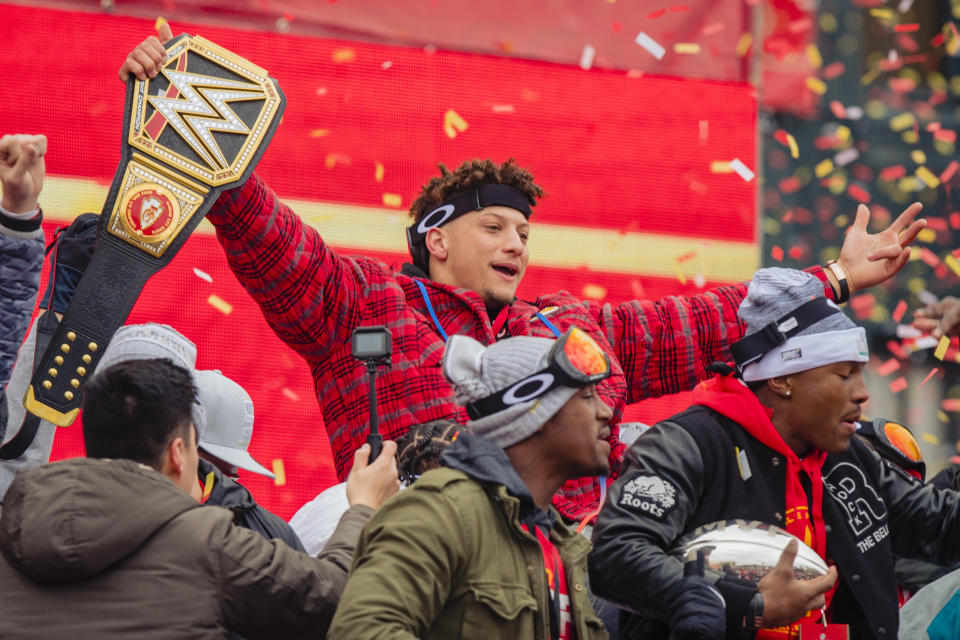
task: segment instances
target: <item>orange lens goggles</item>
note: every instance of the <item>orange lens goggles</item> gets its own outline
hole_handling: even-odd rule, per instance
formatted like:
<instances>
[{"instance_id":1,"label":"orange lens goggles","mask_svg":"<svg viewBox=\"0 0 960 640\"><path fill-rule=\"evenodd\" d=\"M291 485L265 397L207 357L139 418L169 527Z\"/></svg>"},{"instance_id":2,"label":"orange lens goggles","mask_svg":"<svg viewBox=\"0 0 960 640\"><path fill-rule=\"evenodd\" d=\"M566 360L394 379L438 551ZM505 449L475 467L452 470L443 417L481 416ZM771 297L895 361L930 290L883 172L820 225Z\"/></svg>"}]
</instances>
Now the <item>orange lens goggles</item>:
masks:
<instances>
[{"instance_id":1,"label":"orange lens goggles","mask_svg":"<svg viewBox=\"0 0 960 640\"><path fill-rule=\"evenodd\" d=\"M903 426L894 422L887 422L883 427L883 433L889 443L897 449L905 456L909 459L915 462L919 462L923 461L923 455L918 443L912 434Z\"/></svg>"}]
</instances>

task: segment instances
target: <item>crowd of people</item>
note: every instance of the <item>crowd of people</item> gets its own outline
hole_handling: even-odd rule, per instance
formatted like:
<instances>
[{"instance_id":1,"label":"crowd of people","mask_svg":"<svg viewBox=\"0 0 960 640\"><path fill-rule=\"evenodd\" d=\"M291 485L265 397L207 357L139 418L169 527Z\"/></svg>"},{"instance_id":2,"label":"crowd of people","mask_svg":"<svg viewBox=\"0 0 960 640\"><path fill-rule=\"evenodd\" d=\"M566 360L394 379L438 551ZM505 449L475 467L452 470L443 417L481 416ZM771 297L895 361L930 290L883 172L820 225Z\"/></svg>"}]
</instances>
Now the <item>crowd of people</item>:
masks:
<instances>
[{"instance_id":1,"label":"crowd of people","mask_svg":"<svg viewBox=\"0 0 960 640\"><path fill-rule=\"evenodd\" d=\"M527 267L534 208L544 193L530 172L511 161L471 160L428 181L411 207L410 262L397 270L371 258L341 256L255 176L220 196L208 215L233 272L256 301L273 331L307 361L342 484L326 489L287 522L263 508L237 480L238 468L270 475L246 450L253 432L253 405L244 389L217 371L196 370L197 346L169 325L127 325L117 331L81 396L86 457L48 464L55 426L24 411L22 399L46 335L52 334L96 248L97 216L85 213L53 238L49 284L30 328L45 250L39 205L47 141L42 135L10 134L0 139L0 360L3 383L0 460L0 617L4 637L351 638L792 638L830 631L831 637L882 638L898 635L903 597L900 560L925 560L943 570L935 601L918 595L907 602L931 620L950 612L952 568L960 559L960 498L955 481L925 483L907 432L862 426L867 336L838 307L857 292L892 278L909 259L911 244L925 225L913 204L880 233L868 232L869 210L861 205L836 261L804 270L761 268L747 284L714 288L700 295L602 305L561 292L521 301L515 293ZM674 553L677 541L708 524L736 519L777 525L796 537L759 582L729 573L718 579ZM376 391L384 449L374 459L366 442L370 415L364 369L348 349L355 328L386 325L392 334L392 362ZM626 443L619 424L627 403L693 389L693 406ZM163 25L126 58L119 77L154 77L165 63L169 27ZM917 327L938 335L960 331L960 301L947 300L918 312ZM800 579L792 567L801 543L830 567L822 576Z\"/></svg>"}]
</instances>

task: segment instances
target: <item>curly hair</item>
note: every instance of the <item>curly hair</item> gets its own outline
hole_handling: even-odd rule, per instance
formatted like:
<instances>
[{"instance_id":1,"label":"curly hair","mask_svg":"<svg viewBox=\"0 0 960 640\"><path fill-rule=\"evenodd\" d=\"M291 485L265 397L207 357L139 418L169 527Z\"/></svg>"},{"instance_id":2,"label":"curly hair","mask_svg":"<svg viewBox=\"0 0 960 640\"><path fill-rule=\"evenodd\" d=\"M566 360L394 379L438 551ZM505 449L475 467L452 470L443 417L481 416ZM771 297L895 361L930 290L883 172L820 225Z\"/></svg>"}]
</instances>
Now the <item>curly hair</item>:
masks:
<instances>
[{"instance_id":1,"label":"curly hair","mask_svg":"<svg viewBox=\"0 0 960 640\"><path fill-rule=\"evenodd\" d=\"M440 457L443 452L461 433L467 431L466 427L454 421L442 419L412 426L407 433L397 439L397 454L398 474L401 481L408 485L418 478L422 473L441 466Z\"/></svg>"},{"instance_id":2,"label":"curly hair","mask_svg":"<svg viewBox=\"0 0 960 640\"><path fill-rule=\"evenodd\" d=\"M514 187L526 195L532 205L545 195L543 189L535 183L531 173L517 165L514 159L510 158L500 166L489 159L482 160L476 159L465 162L451 173L443 163L437 164L442 176L432 178L426 185L422 186L420 194L410 207L410 214L417 223L427 214L454 196L486 184L502 184Z\"/></svg>"}]
</instances>

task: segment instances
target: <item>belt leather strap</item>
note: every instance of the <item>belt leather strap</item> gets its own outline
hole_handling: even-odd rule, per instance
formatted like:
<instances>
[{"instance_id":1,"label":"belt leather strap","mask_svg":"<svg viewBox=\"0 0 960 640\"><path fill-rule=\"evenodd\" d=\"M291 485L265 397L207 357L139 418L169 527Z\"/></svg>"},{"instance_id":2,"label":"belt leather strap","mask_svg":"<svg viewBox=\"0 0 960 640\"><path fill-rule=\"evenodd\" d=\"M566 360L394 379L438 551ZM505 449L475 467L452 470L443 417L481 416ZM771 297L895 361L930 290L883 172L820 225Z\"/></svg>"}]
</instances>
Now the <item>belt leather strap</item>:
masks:
<instances>
[{"instance_id":1,"label":"belt leather strap","mask_svg":"<svg viewBox=\"0 0 960 640\"><path fill-rule=\"evenodd\" d=\"M155 78L128 81L121 160L101 215L95 252L56 331L35 370L23 402L28 412L63 427L72 423L78 413L82 386L93 372L115 330L124 323L147 280L172 259L221 193L248 180L276 129L285 105L285 96L266 71L203 38L184 34L166 43L168 61Z\"/></svg>"}]
</instances>

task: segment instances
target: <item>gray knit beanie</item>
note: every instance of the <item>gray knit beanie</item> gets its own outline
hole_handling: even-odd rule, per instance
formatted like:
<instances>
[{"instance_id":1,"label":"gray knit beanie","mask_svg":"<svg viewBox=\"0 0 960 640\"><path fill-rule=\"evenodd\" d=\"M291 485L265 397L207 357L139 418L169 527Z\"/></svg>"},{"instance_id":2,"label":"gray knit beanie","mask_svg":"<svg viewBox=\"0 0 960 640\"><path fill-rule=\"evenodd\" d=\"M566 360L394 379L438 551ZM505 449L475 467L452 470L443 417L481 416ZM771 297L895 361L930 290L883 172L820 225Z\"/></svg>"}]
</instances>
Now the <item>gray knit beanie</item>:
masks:
<instances>
[{"instance_id":1,"label":"gray knit beanie","mask_svg":"<svg viewBox=\"0 0 960 640\"><path fill-rule=\"evenodd\" d=\"M744 380L750 381L774 377L768 374L785 375L831 363L851 360L865 363L868 359L865 332L836 307L837 311L798 332L786 342L767 354L761 361L744 367ZM822 282L809 273L792 269L772 267L758 270L749 285L747 295L738 309L738 317L747 324L746 336L754 334L768 325L786 317L797 308L815 298L825 298ZM815 342L802 337L819 334L824 337ZM757 377L757 371L763 371L763 376Z\"/></svg>"},{"instance_id":2,"label":"gray knit beanie","mask_svg":"<svg viewBox=\"0 0 960 640\"><path fill-rule=\"evenodd\" d=\"M443 359L443 374L453 385L457 402L462 405L487 397L545 368L549 351L557 343L554 339L529 337L511 337L486 347L470 337L456 334L447 342ZM515 404L497 413L467 423L471 433L488 438L504 448L522 441L534 434L577 392L576 388L560 386L532 400Z\"/></svg>"},{"instance_id":3,"label":"gray knit beanie","mask_svg":"<svg viewBox=\"0 0 960 640\"><path fill-rule=\"evenodd\" d=\"M164 324L146 323L135 325L125 325L117 329L97 366L97 371L103 370L115 364L131 360L167 359L190 372L197 385L195 368L197 353L194 343L170 326ZM203 434L207 423L205 410L199 401L193 405L193 420L198 433L198 441Z\"/></svg>"}]
</instances>

